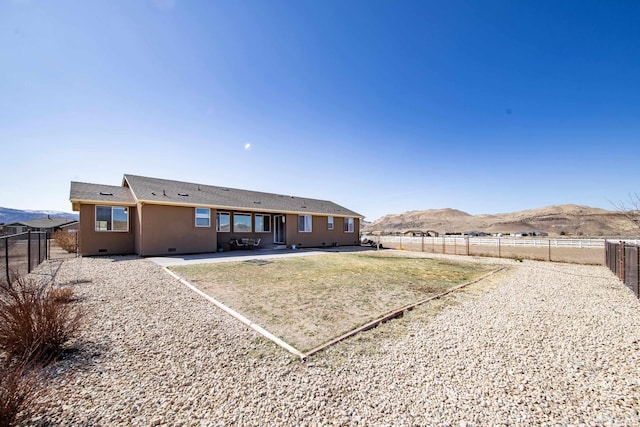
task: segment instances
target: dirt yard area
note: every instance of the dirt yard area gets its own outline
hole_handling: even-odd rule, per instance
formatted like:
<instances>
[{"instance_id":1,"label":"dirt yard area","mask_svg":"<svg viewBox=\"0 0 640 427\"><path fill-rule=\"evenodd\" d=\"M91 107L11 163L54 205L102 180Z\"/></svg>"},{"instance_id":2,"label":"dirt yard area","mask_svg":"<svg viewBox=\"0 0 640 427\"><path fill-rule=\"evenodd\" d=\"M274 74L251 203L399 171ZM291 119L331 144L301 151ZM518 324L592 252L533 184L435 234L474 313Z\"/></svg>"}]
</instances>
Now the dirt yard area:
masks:
<instances>
[{"instance_id":1,"label":"dirt yard area","mask_svg":"<svg viewBox=\"0 0 640 427\"><path fill-rule=\"evenodd\" d=\"M257 323L302 351L309 350L393 310L443 292L455 286L472 280L496 268L492 265L413 257L409 254L376 253L362 254L335 254L267 260L253 260L220 264L200 264L170 268L176 273L203 291Z\"/></svg>"},{"instance_id":2,"label":"dirt yard area","mask_svg":"<svg viewBox=\"0 0 640 427\"><path fill-rule=\"evenodd\" d=\"M579 264L602 265L604 261L604 249L600 248L582 248L550 247L546 246L534 247L519 246L515 247L505 245L500 248L495 246L479 245L469 245L469 256L479 256L505 258L514 258L519 257L525 259L544 261L575 263ZM449 243L445 246L438 244L402 243L404 244L384 242L384 248L399 249L401 245L405 250L410 251L440 254L459 255L467 255L467 246L463 244L454 245Z\"/></svg>"}]
</instances>

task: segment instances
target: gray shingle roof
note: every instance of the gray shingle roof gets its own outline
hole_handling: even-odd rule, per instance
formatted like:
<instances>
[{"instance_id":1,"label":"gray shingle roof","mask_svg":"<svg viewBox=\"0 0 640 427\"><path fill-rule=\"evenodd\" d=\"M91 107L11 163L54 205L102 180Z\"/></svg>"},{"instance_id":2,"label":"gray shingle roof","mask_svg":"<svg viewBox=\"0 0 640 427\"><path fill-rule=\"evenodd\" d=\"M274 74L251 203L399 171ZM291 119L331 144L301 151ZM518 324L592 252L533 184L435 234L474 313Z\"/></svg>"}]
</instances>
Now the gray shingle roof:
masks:
<instances>
[{"instance_id":1,"label":"gray shingle roof","mask_svg":"<svg viewBox=\"0 0 640 427\"><path fill-rule=\"evenodd\" d=\"M151 203L186 205L191 206L198 205L226 209L288 213L306 213L321 214L331 216L339 216L362 217L362 215L330 201L237 189L139 176L126 174L123 181L130 186L136 200Z\"/></svg>"},{"instance_id":2,"label":"gray shingle roof","mask_svg":"<svg viewBox=\"0 0 640 427\"><path fill-rule=\"evenodd\" d=\"M58 227L69 224L74 223L79 221L66 217L43 217L38 219L23 221L19 223L29 227L36 228L51 228Z\"/></svg>"},{"instance_id":3,"label":"gray shingle roof","mask_svg":"<svg viewBox=\"0 0 640 427\"><path fill-rule=\"evenodd\" d=\"M81 201L100 202L106 202L118 204L123 204L134 205L135 201L131 192L128 188L120 186L115 186L77 182L71 181L70 198L71 202Z\"/></svg>"},{"instance_id":4,"label":"gray shingle roof","mask_svg":"<svg viewBox=\"0 0 640 427\"><path fill-rule=\"evenodd\" d=\"M70 201L75 202L104 202L118 204L133 205L137 202L190 206L203 206L221 209L255 211L281 213L304 213L337 216L362 217L362 215L330 201L222 187L132 175L126 174L123 179L123 186L115 186L77 182L71 182Z\"/></svg>"}]
</instances>

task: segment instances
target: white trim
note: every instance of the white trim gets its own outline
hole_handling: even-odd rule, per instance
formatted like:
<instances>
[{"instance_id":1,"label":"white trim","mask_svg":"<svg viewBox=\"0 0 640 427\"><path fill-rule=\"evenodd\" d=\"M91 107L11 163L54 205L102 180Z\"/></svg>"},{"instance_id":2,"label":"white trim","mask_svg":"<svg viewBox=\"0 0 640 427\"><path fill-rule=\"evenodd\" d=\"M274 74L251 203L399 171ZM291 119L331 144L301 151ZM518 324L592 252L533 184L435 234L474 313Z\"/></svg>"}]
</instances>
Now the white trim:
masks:
<instances>
[{"instance_id":1,"label":"white trim","mask_svg":"<svg viewBox=\"0 0 640 427\"><path fill-rule=\"evenodd\" d=\"M271 214L261 214L263 213L257 214L258 213L254 214L253 213L254 228L254 232L257 233L270 233L271 231ZM258 230L257 228L256 221L257 217L262 217L262 230ZM270 230L264 230L264 225L268 225L269 229Z\"/></svg>"},{"instance_id":2,"label":"white trim","mask_svg":"<svg viewBox=\"0 0 640 427\"><path fill-rule=\"evenodd\" d=\"M352 217L345 217L344 220L344 224L343 229L345 233L354 233L355 229L355 219Z\"/></svg>"},{"instance_id":3,"label":"white trim","mask_svg":"<svg viewBox=\"0 0 640 427\"><path fill-rule=\"evenodd\" d=\"M232 228L231 225L231 213L229 212L216 212L216 231L219 232L224 232L224 233L228 232L230 233ZM220 215L225 215L228 217L229 221L227 225L229 226L229 230L228 231L224 231L220 229L220 223L219 218L220 220Z\"/></svg>"},{"instance_id":4,"label":"white trim","mask_svg":"<svg viewBox=\"0 0 640 427\"><path fill-rule=\"evenodd\" d=\"M210 208L195 207L195 227L200 228L210 228L211 226L211 212ZM207 220L207 225L198 225L198 219L204 219L206 218ZM199 216L198 211L199 210L206 210L207 213L206 216Z\"/></svg>"},{"instance_id":5,"label":"white trim","mask_svg":"<svg viewBox=\"0 0 640 427\"><path fill-rule=\"evenodd\" d=\"M250 211L249 213L245 212L233 212L233 222L231 228L233 233L253 233L253 215ZM246 231L244 231L236 230L235 216L238 215L243 215L249 216L249 224L250 230Z\"/></svg>"},{"instance_id":6,"label":"white trim","mask_svg":"<svg viewBox=\"0 0 640 427\"><path fill-rule=\"evenodd\" d=\"M103 232L118 232L123 233L129 232L129 206L99 205L94 205L94 231L102 233ZM111 229L98 229L98 218L97 209L100 208L109 208L111 212L110 215ZM126 222L126 230L117 230L113 229L114 225L114 209L121 209L125 212L127 221Z\"/></svg>"},{"instance_id":7,"label":"white trim","mask_svg":"<svg viewBox=\"0 0 640 427\"><path fill-rule=\"evenodd\" d=\"M313 224L313 216L309 214L305 214L301 215L298 215L298 232L301 233L311 233L313 229L312 222ZM301 231L300 226L300 220L301 216L305 218L304 223L305 229ZM306 218L308 216L310 220L308 224L307 223ZM306 225L309 225L309 229L306 229Z\"/></svg>"}]
</instances>

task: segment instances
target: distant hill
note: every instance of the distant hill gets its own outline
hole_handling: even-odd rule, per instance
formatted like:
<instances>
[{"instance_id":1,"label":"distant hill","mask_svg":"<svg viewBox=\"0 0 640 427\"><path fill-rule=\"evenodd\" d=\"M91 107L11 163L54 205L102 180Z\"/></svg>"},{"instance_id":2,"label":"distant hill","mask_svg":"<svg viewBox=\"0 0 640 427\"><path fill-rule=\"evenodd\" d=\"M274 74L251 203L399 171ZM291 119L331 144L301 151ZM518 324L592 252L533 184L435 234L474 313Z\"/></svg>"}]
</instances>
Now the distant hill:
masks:
<instances>
[{"instance_id":1,"label":"distant hill","mask_svg":"<svg viewBox=\"0 0 640 427\"><path fill-rule=\"evenodd\" d=\"M60 218L58 217L68 218L76 220L78 219L78 214L57 211L43 210L23 210L0 207L0 224L7 224L37 219L48 216Z\"/></svg>"},{"instance_id":2,"label":"distant hill","mask_svg":"<svg viewBox=\"0 0 640 427\"><path fill-rule=\"evenodd\" d=\"M367 225L363 231L381 231L402 232L410 230L434 230L441 234L447 232L462 232L477 231L489 233L507 233L533 231L543 231L552 236L564 235L573 236L617 236L621 237L636 236L640 233L621 213L592 207L568 204L528 210L512 213L473 215L454 209L437 209L405 212L401 214L393 214L387 215Z\"/></svg>"}]
</instances>

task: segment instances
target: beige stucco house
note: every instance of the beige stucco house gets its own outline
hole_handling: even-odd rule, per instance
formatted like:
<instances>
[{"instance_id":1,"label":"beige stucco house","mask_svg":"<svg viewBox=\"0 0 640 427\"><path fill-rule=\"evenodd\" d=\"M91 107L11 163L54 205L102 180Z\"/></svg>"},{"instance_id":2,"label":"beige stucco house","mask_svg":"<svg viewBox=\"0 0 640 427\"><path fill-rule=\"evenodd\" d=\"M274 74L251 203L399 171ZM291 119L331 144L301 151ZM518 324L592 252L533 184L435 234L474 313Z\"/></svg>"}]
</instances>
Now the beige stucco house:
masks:
<instances>
[{"instance_id":1,"label":"beige stucco house","mask_svg":"<svg viewBox=\"0 0 640 427\"><path fill-rule=\"evenodd\" d=\"M70 199L74 211L79 212L79 254L85 255L137 254L143 256L203 253L232 249L231 242L241 244L249 241L254 247L269 248L280 246L317 247L359 244L359 226L362 215L329 201L236 189L132 175L126 174L121 186L71 182Z\"/></svg>"}]
</instances>

